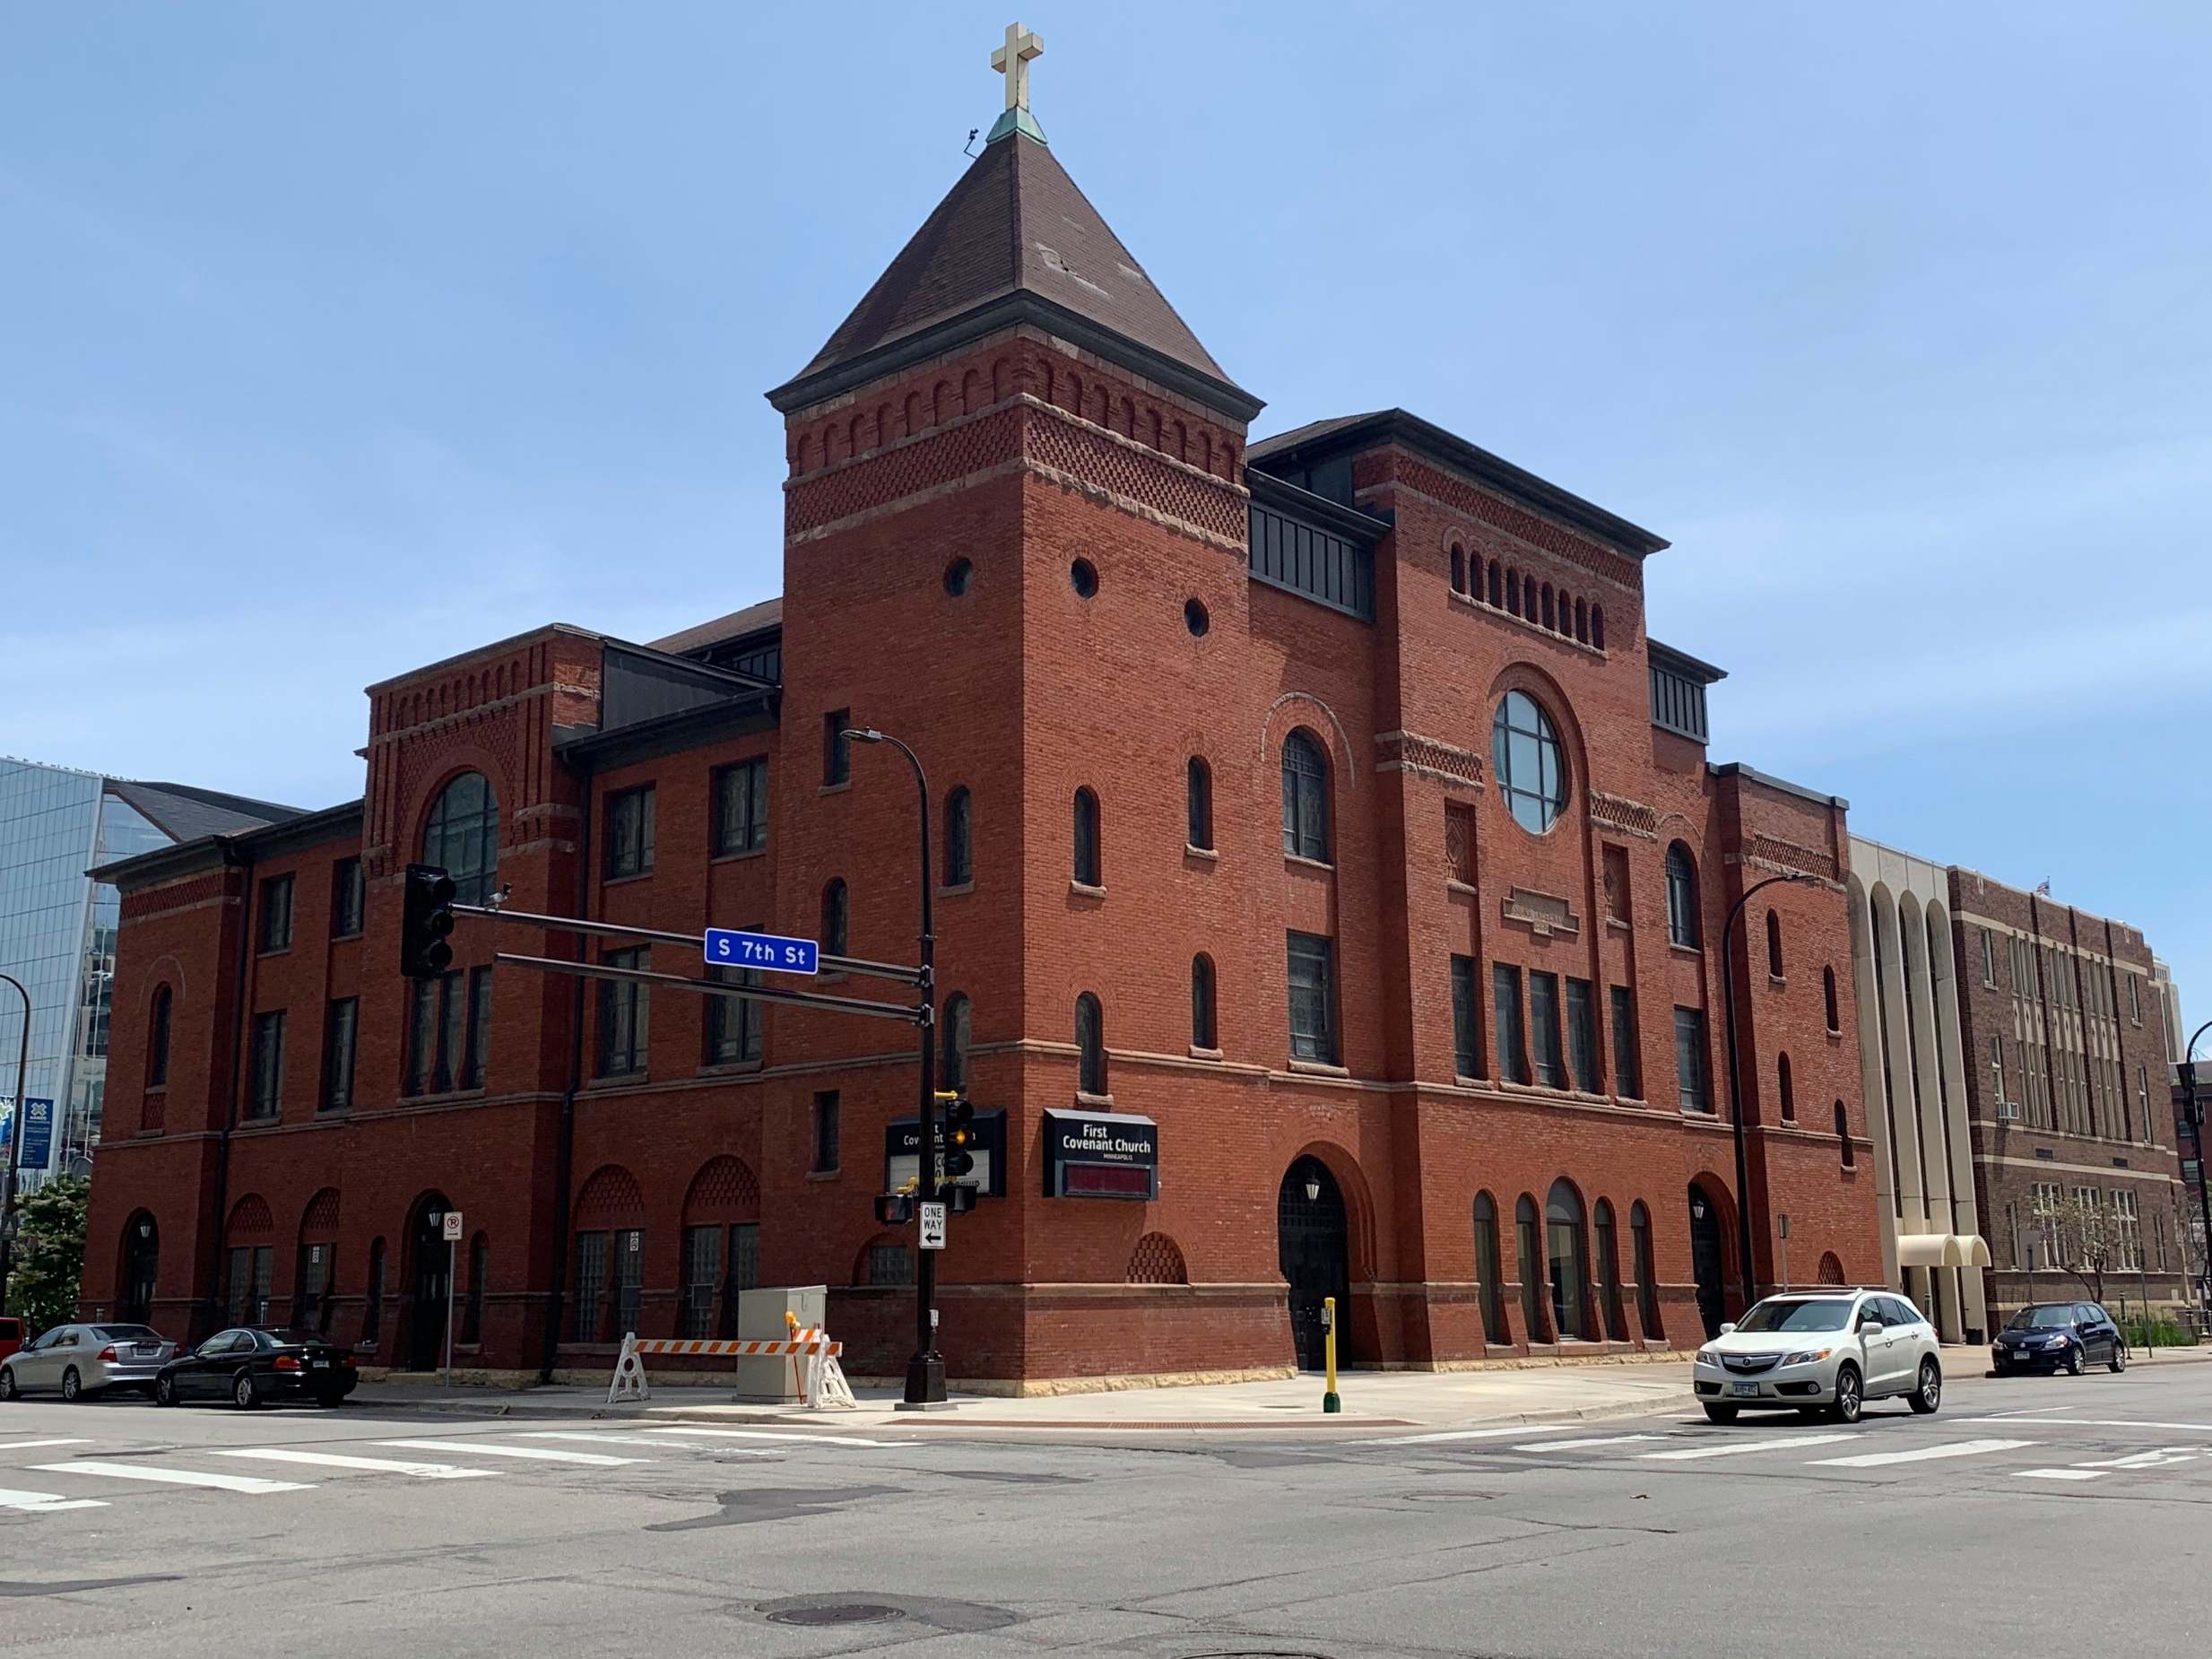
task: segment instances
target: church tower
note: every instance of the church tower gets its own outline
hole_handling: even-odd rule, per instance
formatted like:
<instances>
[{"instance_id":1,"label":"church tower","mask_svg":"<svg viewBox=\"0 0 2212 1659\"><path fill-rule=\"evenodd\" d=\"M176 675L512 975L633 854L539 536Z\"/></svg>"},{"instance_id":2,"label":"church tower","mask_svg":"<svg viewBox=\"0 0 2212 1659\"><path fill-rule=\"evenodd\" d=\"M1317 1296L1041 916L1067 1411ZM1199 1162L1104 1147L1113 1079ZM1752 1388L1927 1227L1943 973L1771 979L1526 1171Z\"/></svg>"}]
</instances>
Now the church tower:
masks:
<instances>
[{"instance_id":1,"label":"church tower","mask_svg":"<svg viewBox=\"0 0 2212 1659\"><path fill-rule=\"evenodd\" d=\"M928 770L936 862L937 992L951 1042L966 1021L968 1085L979 1107L1006 1109L1007 1195L965 1218L944 1263L947 1356L955 1376L1033 1373L1027 1284L1121 1281L1150 1205L1045 1201L1036 1166L1043 1110L1158 1114L1141 1074L1080 1077L1078 1000L1098 1016L1083 1034L1097 1047L1185 1055L1192 1047L1187 976L1206 908L1223 898L1207 847L1188 852L1185 756L1209 757L1217 792L1244 795L1257 729L1229 652L1245 633L1247 424L1262 404L1231 380L1064 169L1028 106L1028 67L1043 43L1017 25L992 60L1006 75L1006 108L975 161L801 373L768 395L787 422L780 821L806 822L778 860L776 915L804 919L844 899L853 955L906 960L915 934L914 786L890 750L836 754L838 723L877 726L912 745ZM841 1105L850 1161L872 1168L879 1126L914 1111L910 1068L855 1069ZM785 1028L814 1050L785 1060L853 1058L894 1047L863 1022L819 1021ZM809 1101L794 1094L788 1144L803 1145ZM1059 1319L1054 1342L1089 1342Z\"/></svg>"}]
</instances>

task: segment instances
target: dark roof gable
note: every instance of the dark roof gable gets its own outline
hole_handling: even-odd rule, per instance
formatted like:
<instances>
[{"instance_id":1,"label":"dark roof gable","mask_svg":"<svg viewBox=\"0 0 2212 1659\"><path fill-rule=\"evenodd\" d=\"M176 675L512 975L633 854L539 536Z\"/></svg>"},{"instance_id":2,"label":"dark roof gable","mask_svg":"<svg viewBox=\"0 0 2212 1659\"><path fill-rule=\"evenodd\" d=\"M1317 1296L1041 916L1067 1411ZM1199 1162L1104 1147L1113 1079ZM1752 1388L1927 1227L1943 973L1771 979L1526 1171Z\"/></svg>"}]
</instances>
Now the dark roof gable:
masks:
<instances>
[{"instance_id":1,"label":"dark roof gable","mask_svg":"<svg viewBox=\"0 0 2212 1659\"><path fill-rule=\"evenodd\" d=\"M1013 130L986 146L798 377L768 395L777 409L789 412L963 343L986 328L1030 319L1210 404L1248 419L1261 405L1227 376L1043 143Z\"/></svg>"}]
</instances>

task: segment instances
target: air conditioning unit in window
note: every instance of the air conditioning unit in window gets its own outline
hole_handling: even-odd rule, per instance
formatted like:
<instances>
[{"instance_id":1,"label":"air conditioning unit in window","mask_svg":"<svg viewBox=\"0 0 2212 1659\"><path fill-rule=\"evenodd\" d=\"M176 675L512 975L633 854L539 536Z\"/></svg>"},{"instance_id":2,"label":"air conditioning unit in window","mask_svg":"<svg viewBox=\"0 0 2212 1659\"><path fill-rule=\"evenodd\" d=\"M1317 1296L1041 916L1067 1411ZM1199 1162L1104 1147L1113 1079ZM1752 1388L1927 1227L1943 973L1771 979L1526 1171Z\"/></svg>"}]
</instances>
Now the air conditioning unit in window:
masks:
<instances>
[{"instance_id":1,"label":"air conditioning unit in window","mask_svg":"<svg viewBox=\"0 0 2212 1659\"><path fill-rule=\"evenodd\" d=\"M2018 1122L2022 1116L2021 1103L2017 1101L2001 1101L1998 1102L1997 1116L2000 1121Z\"/></svg>"}]
</instances>

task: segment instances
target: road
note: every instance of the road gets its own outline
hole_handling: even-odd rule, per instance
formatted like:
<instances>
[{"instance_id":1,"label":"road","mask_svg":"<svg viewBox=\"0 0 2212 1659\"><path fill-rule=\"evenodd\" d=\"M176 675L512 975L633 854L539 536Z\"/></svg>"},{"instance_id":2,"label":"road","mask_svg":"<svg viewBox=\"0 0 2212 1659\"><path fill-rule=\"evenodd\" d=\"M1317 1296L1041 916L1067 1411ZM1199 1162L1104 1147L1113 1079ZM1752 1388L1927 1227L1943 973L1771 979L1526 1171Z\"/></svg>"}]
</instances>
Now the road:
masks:
<instances>
[{"instance_id":1,"label":"road","mask_svg":"<svg viewBox=\"0 0 2212 1659\"><path fill-rule=\"evenodd\" d=\"M959 1655L967 1659L1069 1651L1168 1659L1218 1654L1595 1655L1827 1653L1975 1655L2091 1641L2144 1656L2201 1652L2193 1609L2212 1512L2212 1364L2182 1362L2073 1379L1956 1379L1937 1418L1878 1404L1856 1429L1760 1419L1718 1429L1693 1412L1515 1430L979 1431L949 1421L842 1432L835 1423L745 1429L432 1416L389 1410L160 1410L129 1402L0 1405L0 1646L33 1655Z\"/></svg>"}]
</instances>

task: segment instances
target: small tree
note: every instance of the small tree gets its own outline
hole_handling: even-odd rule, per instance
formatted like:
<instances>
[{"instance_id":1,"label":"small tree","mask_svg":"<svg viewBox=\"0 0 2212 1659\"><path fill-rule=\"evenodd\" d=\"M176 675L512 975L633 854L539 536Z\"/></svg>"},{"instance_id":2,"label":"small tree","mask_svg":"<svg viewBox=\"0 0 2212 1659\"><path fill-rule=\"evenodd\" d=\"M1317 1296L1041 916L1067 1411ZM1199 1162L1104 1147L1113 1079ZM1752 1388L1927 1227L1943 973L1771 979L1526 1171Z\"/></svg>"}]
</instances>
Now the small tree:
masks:
<instances>
[{"instance_id":1,"label":"small tree","mask_svg":"<svg viewBox=\"0 0 2212 1659\"><path fill-rule=\"evenodd\" d=\"M2078 1280L2094 1301L2104 1301L2104 1275L2117 1263L2117 1229L2112 1217L2104 1204L2069 1194L2040 1212L2043 1242L2054 1266Z\"/></svg>"},{"instance_id":2,"label":"small tree","mask_svg":"<svg viewBox=\"0 0 2212 1659\"><path fill-rule=\"evenodd\" d=\"M64 1176L49 1180L18 1202L18 1230L11 1283L5 1288L8 1308L22 1316L30 1329L43 1330L74 1316L82 1270L89 1182L79 1177Z\"/></svg>"}]
</instances>

